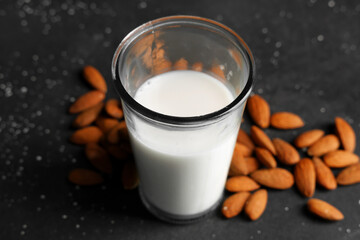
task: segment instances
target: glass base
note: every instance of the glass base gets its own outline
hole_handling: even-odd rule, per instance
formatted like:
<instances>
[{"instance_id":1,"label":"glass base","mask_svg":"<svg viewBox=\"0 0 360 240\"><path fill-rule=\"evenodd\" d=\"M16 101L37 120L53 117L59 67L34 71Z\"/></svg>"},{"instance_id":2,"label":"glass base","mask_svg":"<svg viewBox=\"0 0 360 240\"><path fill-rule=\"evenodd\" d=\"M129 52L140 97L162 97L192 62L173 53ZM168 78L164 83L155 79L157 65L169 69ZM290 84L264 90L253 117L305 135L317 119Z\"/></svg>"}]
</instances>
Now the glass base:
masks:
<instances>
[{"instance_id":1,"label":"glass base","mask_svg":"<svg viewBox=\"0 0 360 240\"><path fill-rule=\"evenodd\" d=\"M180 215L168 213L158 208L149 202L146 198L141 189L141 187L139 187L139 194L142 201L144 205L148 210L151 213L156 217L161 220L169 223L178 224L188 224L196 222L201 220L207 217L213 210L217 208L223 198L223 194L222 194L217 202L208 209L202 212L196 214L190 215Z\"/></svg>"}]
</instances>

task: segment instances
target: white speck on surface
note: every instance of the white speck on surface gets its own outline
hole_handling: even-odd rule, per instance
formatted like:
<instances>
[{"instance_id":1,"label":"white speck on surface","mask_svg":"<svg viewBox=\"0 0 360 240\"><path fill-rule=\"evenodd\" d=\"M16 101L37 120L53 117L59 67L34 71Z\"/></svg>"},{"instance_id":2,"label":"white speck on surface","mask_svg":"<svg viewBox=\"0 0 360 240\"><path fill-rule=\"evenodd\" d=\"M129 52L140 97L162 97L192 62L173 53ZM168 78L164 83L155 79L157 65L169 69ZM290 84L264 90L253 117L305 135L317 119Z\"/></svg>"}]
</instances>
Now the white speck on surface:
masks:
<instances>
[{"instance_id":1,"label":"white speck on surface","mask_svg":"<svg viewBox=\"0 0 360 240\"><path fill-rule=\"evenodd\" d=\"M342 227L338 227L338 231L342 232L341 231L343 230Z\"/></svg>"},{"instance_id":2,"label":"white speck on surface","mask_svg":"<svg viewBox=\"0 0 360 240\"><path fill-rule=\"evenodd\" d=\"M28 228L27 227L27 224L23 224L22 227L24 229Z\"/></svg>"},{"instance_id":3,"label":"white speck on surface","mask_svg":"<svg viewBox=\"0 0 360 240\"><path fill-rule=\"evenodd\" d=\"M68 217L66 214L63 214L62 217L62 219L66 220Z\"/></svg>"},{"instance_id":4,"label":"white speck on surface","mask_svg":"<svg viewBox=\"0 0 360 240\"><path fill-rule=\"evenodd\" d=\"M141 1L138 5L138 8L141 9L145 9L147 7L147 3L145 1Z\"/></svg>"},{"instance_id":5,"label":"white speck on surface","mask_svg":"<svg viewBox=\"0 0 360 240\"><path fill-rule=\"evenodd\" d=\"M20 231L20 235L25 235L25 231L21 230L23 231Z\"/></svg>"},{"instance_id":6,"label":"white speck on surface","mask_svg":"<svg viewBox=\"0 0 360 240\"><path fill-rule=\"evenodd\" d=\"M351 233L351 229L349 228L347 228L346 231L347 233Z\"/></svg>"},{"instance_id":7,"label":"white speck on surface","mask_svg":"<svg viewBox=\"0 0 360 240\"><path fill-rule=\"evenodd\" d=\"M75 228L79 229L81 227L79 226L81 225L77 224L76 223Z\"/></svg>"},{"instance_id":8,"label":"white speck on surface","mask_svg":"<svg viewBox=\"0 0 360 240\"><path fill-rule=\"evenodd\" d=\"M276 49L277 48L280 48L282 45L283 44L279 41L278 40L275 44Z\"/></svg>"},{"instance_id":9,"label":"white speck on surface","mask_svg":"<svg viewBox=\"0 0 360 240\"><path fill-rule=\"evenodd\" d=\"M105 33L108 34L109 34L113 31L112 30L110 27L106 27L105 29Z\"/></svg>"},{"instance_id":10,"label":"white speck on surface","mask_svg":"<svg viewBox=\"0 0 360 240\"><path fill-rule=\"evenodd\" d=\"M43 193L41 196L40 194L40 199L44 200L46 197Z\"/></svg>"},{"instance_id":11,"label":"white speck on surface","mask_svg":"<svg viewBox=\"0 0 360 240\"><path fill-rule=\"evenodd\" d=\"M336 4L334 0L331 0L328 2L328 6L331 8L333 8Z\"/></svg>"},{"instance_id":12,"label":"white speck on surface","mask_svg":"<svg viewBox=\"0 0 360 240\"><path fill-rule=\"evenodd\" d=\"M279 51L275 51L273 54L274 57L279 57L280 56L280 52Z\"/></svg>"},{"instance_id":13,"label":"white speck on surface","mask_svg":"<svg viewBox=\"0 0 360 240\"><path fill-rule=\"evenodd\" d=\"M321 106L320 111L321 113L325 113L326 112L326 108L322 107Z\"/></svg>"},{"instance_id":14,"label":"white speck on surface","mask_svg":"<svg viewBox=\"0 0 360 240\"><path fill-rule=\"evenodd\" d=\"M320 34L320 35L317 36L317 40L320 42L324 41L324 36Z\"/></svg>"},{"instance_id":15,"label":"white speck on surface","mask_svg":"<svg viewBox=\"0 0 360 240\"><path fill-rule=\"evenodd\" d=\"M257 230L257 234L261 234L261 230Z\"/></svg>"},{"instance_id":16,"label":"white speck on surface","mask_svg":"<svg viewBox=\"0 0 360 240\"><path fill-rule=\"evenodd\" d=\"M256 91L260 94L261 94L265 91L261 88L260 88Z\"/></svg>"},{"instance_id":17,"label":"white speck on surface","mask_svg":"<svg viewBox=\"0 0 360 240\"><path fill-rule=\"evenodd\" d=\"M287 207L284 207L285 212L286 211L289 211L289 207L285 206Z\"/></svg>"},{"instance_id":18,"label":"white speck on surface","mask_svg":"<svg viewBox=\"0 0 360 240\"><path fill-rule=\"evenodd\" d=\"M263 27L261 31L263 34L267 34L268 32L268 28L264 27L264 29Z\"/></svg>"},{"instance_id":19,"label":"white speck on surface","mask_svg":"<svg viewBox=\"0 0 360 240\"><path fill-rule=\"evenodd\" d=\"M36 161L41 161L42 160L42 156L38 155L37 157L36 155Z\"/></svg>"}]
</instances>

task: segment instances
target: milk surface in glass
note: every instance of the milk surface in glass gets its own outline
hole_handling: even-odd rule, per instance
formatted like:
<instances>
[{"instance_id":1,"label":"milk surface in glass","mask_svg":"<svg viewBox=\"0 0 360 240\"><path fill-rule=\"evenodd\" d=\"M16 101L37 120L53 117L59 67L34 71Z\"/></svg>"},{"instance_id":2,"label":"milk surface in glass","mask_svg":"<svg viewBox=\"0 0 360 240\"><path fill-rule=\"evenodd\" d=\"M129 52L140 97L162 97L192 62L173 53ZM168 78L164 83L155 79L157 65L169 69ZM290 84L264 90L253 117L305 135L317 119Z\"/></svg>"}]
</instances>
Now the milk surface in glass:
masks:
<instances>
[{"instance_id":1,"label":"milk surface in glass","mask_svg":"<svg viewBox=\"0 0 360 240\"><path fill-rule=\"evenodd\" d=\"M171 133L167 136L167 131L161 131L157 128L140 121L134 121L135 132L130 131L130 137L140 177L140 187L144 198L158 209L176 215L191 215L201 213L217 203L222 194L237 135L238 126L217 125L216 128L234 128L234 131L226 131L219 142L219 134L213 134L214 128L206 128L194 135L189 131L179 131L175 134ZM166 72L148 79L136 92L135 99L142 105L156 112L171 116L188 117L203 115L217 111L231 103L234 99L234 94L219 80L205 73L188 70Z\"/></svg>"}]
</instances>

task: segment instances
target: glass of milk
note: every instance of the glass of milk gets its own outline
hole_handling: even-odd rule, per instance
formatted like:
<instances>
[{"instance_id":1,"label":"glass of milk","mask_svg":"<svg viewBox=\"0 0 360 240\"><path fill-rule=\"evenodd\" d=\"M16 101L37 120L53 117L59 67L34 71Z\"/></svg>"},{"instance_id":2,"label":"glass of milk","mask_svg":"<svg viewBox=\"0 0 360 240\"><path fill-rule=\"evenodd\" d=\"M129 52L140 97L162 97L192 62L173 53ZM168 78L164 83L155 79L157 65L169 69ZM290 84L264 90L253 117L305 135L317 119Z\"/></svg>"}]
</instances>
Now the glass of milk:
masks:
<instances>
[{"instance_id":1,"label":"glass of milk","mask_svg":"<svg viewBox=\"0 0 360 240\"><path fill-rule=\"evenodd\" d=\"M222 198L225 184L246 100L252 90L254 71L254 60L249 48L244 41L231 29L217 22L205 18L190 16L170 16L145 23L128 34L120 44L115 53L112 64L112 73L116 89L120 95L140 180L139 190L142 201L148 210L162 220L177 223L185 223L200 219L216 208Z\"/></svg>"}]
</instances>

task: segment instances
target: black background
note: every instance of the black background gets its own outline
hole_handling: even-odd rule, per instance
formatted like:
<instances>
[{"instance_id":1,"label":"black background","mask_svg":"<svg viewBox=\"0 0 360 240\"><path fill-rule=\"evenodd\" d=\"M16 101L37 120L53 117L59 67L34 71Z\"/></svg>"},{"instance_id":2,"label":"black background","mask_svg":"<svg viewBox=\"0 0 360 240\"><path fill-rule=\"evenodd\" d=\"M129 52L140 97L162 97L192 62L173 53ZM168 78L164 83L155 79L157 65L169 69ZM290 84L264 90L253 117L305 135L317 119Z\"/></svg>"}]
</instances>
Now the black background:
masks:
<instances>
[{"instance_id":1,"label":"black background","mask_svg":"<svg viewBox=\"0 0 360 240\"><path fill-rule=\"evenodd\" d=\"M251 48L256 59L257 80L254 91L269 101L273 111L290 111L301 115L307 124L304 128L290 131L265 130L272 137L280 137L291 142L299 132L319 127L332 134L334 116L341 116L351 123L358 135L360 127L360 3L356 1L306 1L266 0L180 1L172 2L163 0L141 1L93 1L9 0L0 2L0 239L224 239L360 239L360 185L341 187L332 192L317 188L315 196L333 204L345 214L345 220L331 223L320 220L307 213L305 207L306 199L299 194L295 188L285 191L269 191L269 202L264 214L257 222L251 222L243 215L227 220L222 217L219 209L203 221L194 224L181 226L168 224L155 219L141 204L137 191L123 191L116 174L102 186L86 188L73 186L66 179L68 171L75 167L90 167L83 156L83 148L70 144L67 140L73 130L70 126L74 117L67 114L68 107L76 98L90 89L80 76L83 65L94 65L103 73L111 87L110 66L112 56L118 44L127 33L140 24L159 17L178 14L197 15L217 20L232 28L242 36ZM242 127L248 131L251 122L246 120ZM115 91L111 88L107 97L116 97ZM355 153L360 153L359 144Z\"/></svg>"}]
</instances>

